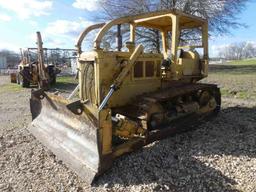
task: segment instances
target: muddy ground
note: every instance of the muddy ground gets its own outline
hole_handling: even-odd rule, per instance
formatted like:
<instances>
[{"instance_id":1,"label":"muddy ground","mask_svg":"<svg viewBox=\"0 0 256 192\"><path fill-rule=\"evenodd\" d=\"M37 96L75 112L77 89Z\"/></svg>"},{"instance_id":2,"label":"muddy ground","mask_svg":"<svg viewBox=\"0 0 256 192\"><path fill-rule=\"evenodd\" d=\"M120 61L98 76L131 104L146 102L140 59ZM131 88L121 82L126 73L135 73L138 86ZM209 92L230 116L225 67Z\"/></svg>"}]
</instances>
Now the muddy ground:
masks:
<instances>
[{"instance_id":1,"label":"muddy ground","mask_svg":"<svg viewBox=\"0 0 256 192\"><path fill-rule=\"evenodd\" d=\"M108 191L194 191L241 191L252 192L256 191L256 101L254 97L256 86L254 69L241 73L242 69L238 70L239 74L235 73L237 69L233 67L227 71L222 67L214 66L207 82L219 83L222 88L223 96L222 110L217 118L202 122L196 130L174 136L164 140L149 145L138 151L120 158L116 161L111 169L97 180L92 186L88 185L80 179L29 133L28 126L31 121L29 106L30 89L23 89L9 83L9 78L5 76L0 76L0 191ZM75 87L74 83L63 82L58 85L58 90L65 93Z\"/></svg>"}]
</instances>

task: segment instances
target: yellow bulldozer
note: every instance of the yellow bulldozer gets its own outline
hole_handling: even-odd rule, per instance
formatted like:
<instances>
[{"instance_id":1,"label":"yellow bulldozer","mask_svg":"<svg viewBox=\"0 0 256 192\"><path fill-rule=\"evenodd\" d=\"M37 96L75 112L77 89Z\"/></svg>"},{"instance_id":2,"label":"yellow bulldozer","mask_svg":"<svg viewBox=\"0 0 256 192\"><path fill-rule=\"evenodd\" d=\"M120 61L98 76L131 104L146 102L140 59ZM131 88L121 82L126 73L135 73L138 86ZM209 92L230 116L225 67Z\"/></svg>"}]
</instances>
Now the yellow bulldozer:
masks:
<instances>
[{"instance_id":1,"label":"yellow bulldozer","mask_svg":"<svg viewBox=\"0 0 256 192\"><path fill-rule=\"evenodd\" d=\"M199 83L198 81L208 76L208 22L204 19L173 10L153 12L138 15L119 18L106 23L95 24L85 29L80 35L77 42L79 73L79 99L72 101L58 95L48 93L40 89L32 92L30 102L33 121L30 128L31 133L54 153L60 159L86 181L91 182L98 176L110 168L114 159L126 153L131 152L152 142L183 130L200 119L216 113L220 110L221 102L220 90L216 85ZM162 44L161 53L147 52L143 45L136 42L136 31L141 28L158 30L162 38ZM119 44L118 49L113 51L102 49L103 39L107 32L117 26L119 34L122 25L129 26L129 38L124 47L120 46L121 39L120 34L117 35ZM181 45L181 31L195 29L199 32L200 40L199 45ZM82 51L82 44L89 32L99 29L94 42L94 48L88 52Z\"/></svg>"},{"instance_id":2,"label":"yellow bulldozer","mask_svg":"<svg viewBox=\"0 0 256 192\"><path fill-rule=\"evenodd\" d=\"M11 74L11 82L20 84L23 87L30 87L30 85L35 85L41 88L48 89L50 85L52 85L56 83L56 77L59 72L60 74L60 69L59 69L53 64L45 64L43 44L41 34L40 32L37 32L37 48L27 48L27 50L21 49L21 61L18 66L17 72ZM36 50L37 51L36 56L36 58L32 58L32 50Z\"/></svg>"}]
</instances>

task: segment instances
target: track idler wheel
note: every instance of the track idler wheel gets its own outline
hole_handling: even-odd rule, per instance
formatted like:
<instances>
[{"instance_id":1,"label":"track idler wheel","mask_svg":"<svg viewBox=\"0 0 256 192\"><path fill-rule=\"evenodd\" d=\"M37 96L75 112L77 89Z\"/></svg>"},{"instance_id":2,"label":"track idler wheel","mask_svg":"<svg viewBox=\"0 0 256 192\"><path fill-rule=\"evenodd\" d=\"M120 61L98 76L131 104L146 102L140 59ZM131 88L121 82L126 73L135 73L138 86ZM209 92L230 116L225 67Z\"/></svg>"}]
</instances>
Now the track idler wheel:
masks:
<instances>
[{"instance_id":1,"label":"track idler wheel","mask_svg":"<svg viewBox=\"0 0 256 192\"><path fill-rule=\"evenodd\" d=\"M212 111L218 113L220 109L220 93L218 88L217 92L215 91L211 92L207 90L204 90L200 93L199 98L200 112L203 113L211 112Z\"/></svg>"}]
</instances>

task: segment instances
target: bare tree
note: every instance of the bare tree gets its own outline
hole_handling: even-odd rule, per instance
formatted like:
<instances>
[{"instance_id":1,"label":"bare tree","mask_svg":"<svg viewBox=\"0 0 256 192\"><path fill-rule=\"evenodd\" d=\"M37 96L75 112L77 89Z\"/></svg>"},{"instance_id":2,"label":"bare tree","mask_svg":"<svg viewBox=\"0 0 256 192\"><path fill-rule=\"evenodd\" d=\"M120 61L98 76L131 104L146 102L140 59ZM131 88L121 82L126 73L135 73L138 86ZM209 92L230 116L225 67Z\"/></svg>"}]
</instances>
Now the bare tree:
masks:
<instances>
[{"instance_id":1,"label":"bare tree","mask_svg":"<svg viewBox=\"0 0 256 192\"><path fill-rule=\"evenodd\" d=\"M237 43L234 43L226 46L219 51L219 56L229 60L235 60L246 59L256 57L256 47L253 43L249 42L241 42Z\"/></svg>"},{"instance_id":2,"label":"bare tree","mask_svg":"<svg viewBox=\"0 0 256 192\"><path fill-rule=\"evenodd\" d=\"M209 26L210 34L222 34L229 33L230 29L245 26L244 24L238 22L237 15L242 12L245 5L248 0L121 0L101 0L101 6L104 11L104 19L107 20L129 15L133 15L148 12L160 10L171 10L175 9L183 11L183 12L198 16L209 20ZM159 37L159 32L156 30L144 30L140 31L137 31L137 34L140 38L140 40L156 51L160 53L160 45L161 41ZM181 34L184 37L197 38L198 35L193 34L189 33Z\"/></svg>"},{"instance_id":3,"label":"bare tree","mask_svg":"<svg viewBox=\"0 0 256 192\"><path fill-rule=\"evenodd\" d=\"M1 50L0 53L0 55L6 58L7 62L7 67L13 68L13 67L17 66L20 60L20 58L19 54L16 53L16 52L8 50Z\"/></svg>"},{"instance_id":4,"label":"bare tree","mask_svg":"<svg viewBox=\"0 0 256 192\"><path fill-rule=\"evenodd\" d=\"M96 19L110 20L116 18L122 17L123 16L134 15L158 10L160 5L158 0L121 0L123 1L117 0L102 0L101 5L104 11L103 16L103 18L98 18ZM161 42L160 38L160 34L158 30L153 29L137 28L136 30L137 42L139 42L146 46L145 47L146 50L150 48L150 50L156 52L160 52L160 46ZM115 40L116 35L116 31L115 28L111 30L110 30L108 34L106 36L105 40L106 42L106 38L110 43L112 45ZM124 37L124 40L128 40L129 34L129 25L125 26L122 26L122 33Z\"/></svg>"},{"instance_id":5,"label":"bare tree","mask_svg":"<svg viewBox=\"0 0 256 192\"><path fill-rule=\"evenodd\" d=\"M254 44L250 42L248 42L245 46L243 56L245 58L251 58L256 56L256 48Z\"/></svg>"}]
</instances>

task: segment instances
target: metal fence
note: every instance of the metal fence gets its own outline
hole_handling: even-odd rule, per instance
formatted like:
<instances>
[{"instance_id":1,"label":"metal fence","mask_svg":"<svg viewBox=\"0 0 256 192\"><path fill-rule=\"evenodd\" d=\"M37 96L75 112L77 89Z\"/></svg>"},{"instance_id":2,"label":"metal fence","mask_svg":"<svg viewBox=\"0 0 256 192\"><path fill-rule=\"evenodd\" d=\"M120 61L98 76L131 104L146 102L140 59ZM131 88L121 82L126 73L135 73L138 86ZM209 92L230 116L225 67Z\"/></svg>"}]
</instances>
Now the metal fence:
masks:
<instances>
[{"instance_id":1,"label":"metal fence","mask_svg":"<svg viewBox=\"0 0 256 192\"><path fill-rule=\"evenodd\" d=\"M17 69L0 69L0 75L8 75L12 73L16 73Z\"/></svg>"}]
</instances>

